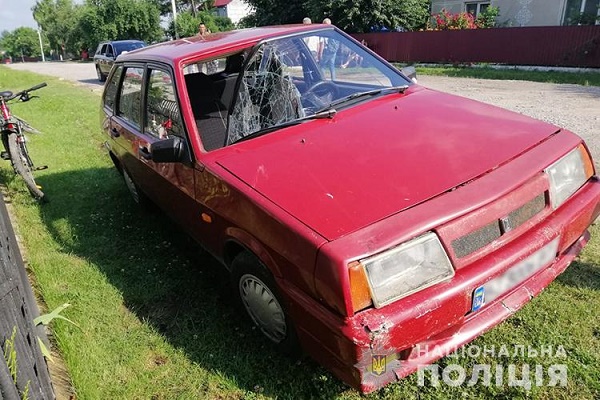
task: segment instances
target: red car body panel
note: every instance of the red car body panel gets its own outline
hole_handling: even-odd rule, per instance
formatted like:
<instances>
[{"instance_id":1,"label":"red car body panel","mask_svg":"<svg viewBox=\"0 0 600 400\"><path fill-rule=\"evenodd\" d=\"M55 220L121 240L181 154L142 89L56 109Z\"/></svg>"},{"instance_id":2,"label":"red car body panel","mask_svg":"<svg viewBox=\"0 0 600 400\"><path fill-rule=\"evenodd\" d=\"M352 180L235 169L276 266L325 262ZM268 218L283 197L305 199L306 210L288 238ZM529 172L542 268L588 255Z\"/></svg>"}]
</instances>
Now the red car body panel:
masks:
<instances>
[{"instance_id":1,"label":"red car body panel","mask_svg":"<svg viewBox=\"0 0 600 400\"><path fill-rule=\"evenodd\" d=\"M241 144L235 153L219 157L218 163L262 194L329 240L333 240L436 196L499 166L535 145L556 131L555 127L520 115L484 104L414 86L404 94L392 95L353 107L335 118L309 121L274 135L269 135ZM386 178L384 183L379 178L383 172ZM429 109L435 110L435 118L429 113Z\"/></svg>"},{"instance_id":2,"label":"red car body panel","mask_svg":"<svg viewBox=\"0 0 600 400\"><path fill-rule=\"evenodd\" d=\"M188 163L163 164L140 158L140 151L150 148L158 139L139 133L105 106L103 126L110 136L107 146L118 168L127 168L153 200L228 267L236 253L244 249L255 254L272 273L304 350L340 378L365 393L401 378L466 343L511 315L546 287L574 258L589 239L588 227L600 214L600 183L595 174L563 204L553 210L549 198L549 180L544 170L583 142L575 134L512 112L412 85L405 93L387 94L338 111L334 118L312 120L209 152L204 151L188 95L182 66L190 61L230 54L265 39L323 28L301 25L257 29L211 35L208 40L191 38L153 46L119 57L116 63L158 62L171 68L192 157ZM353 309L348 265L399 245L426 232L436 232L456 272L452 278L378 308ZM497 279L549 245L556 245L556 257L476 312L470 310L474 290ZM509 215L522 219L518 225L476 249L463 255L457 241ZM386 355L385 373L375 375L370 368L373 355Z\"/></svg>"}]
</instances>

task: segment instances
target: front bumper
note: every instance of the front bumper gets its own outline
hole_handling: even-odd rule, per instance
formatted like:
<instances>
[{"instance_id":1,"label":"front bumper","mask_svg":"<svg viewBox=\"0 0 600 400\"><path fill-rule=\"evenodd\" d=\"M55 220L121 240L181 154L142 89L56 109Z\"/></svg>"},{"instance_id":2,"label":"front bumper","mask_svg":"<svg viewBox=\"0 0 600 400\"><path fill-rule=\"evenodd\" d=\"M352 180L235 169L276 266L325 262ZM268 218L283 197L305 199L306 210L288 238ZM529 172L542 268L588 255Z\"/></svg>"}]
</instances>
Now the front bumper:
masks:
<instances>
[{"instance_id":1,"label":"front bumper","mask_svg":"<svg viewBox=\"0 0 600 400\"><path fill-rule=\"evenodd\" d=\"M570 199L545 219L514 240L479 260L458 270L454 278L447 282L436 285L379 309L369 309L347 318L342 318L300 292L286 287L292 306L292 312L298 328L298 335L305 350L342 380L365 393L370 392L413 373L421 366L429 364L457 349L506 319L549 285L577 256L589 239L588 228L600 215L600 182L594 177ZM504 273L557 238L559 242L556 258L531 276L502 294L478 311L471 312L472 295L476 288ZM380 369L373 371L374 356Z\"/></svg>"}]
</instances>

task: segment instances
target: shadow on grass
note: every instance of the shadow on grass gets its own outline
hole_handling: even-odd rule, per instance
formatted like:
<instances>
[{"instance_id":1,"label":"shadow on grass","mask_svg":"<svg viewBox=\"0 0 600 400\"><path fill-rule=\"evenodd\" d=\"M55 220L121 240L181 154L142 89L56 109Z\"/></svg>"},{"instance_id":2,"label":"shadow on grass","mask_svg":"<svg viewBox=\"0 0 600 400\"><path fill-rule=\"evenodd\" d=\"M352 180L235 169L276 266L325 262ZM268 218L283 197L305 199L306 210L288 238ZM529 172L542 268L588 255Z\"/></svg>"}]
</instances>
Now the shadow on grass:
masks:
<instances>
[{"instance_id":1,"label":"shadow on grass","mask_svg":"<svg viewBox=\"0 0 600 400\"><path fill-rule=\"evenodd\" d=\"M158 330L173 346L183 350L189 359L206 369L229 378L243 390L260 392L278 398L331 398L348 388L306 357L300 361L290 359L277 354L269 343L241 315L234 304L227 275L224 268L213 258L208 255L164 215L158 211L150 212L140 211L130 198L121 177L112 167L43 175L38 180L46 189L51 202L39 208L42 218L56 241L68 252L72 252L90 261L106 275L111 283L122 293L128 309ZM66 240L57 227L67 221L73 232Z\"/></svg>"},{"instance_id":2,"label":"shadow on grass","mask_svg":"<svg viewBox=\"0 0 600 400\"><path fill-rule=\"evenodd\" d=\"M77 81L85 84L96 85L100 88L102 88L104 86L104 82L100 82L97 78L92 78L88 79L81 79Z\"/></svg>"},{"instance_id":3,"label":"shadow on grass","mask_svg":"<svg viewBox=\"0 0 600 400\"><path fill-rule=\"evenodd\" d=\"M567 268L563 274L559 275L557 281L561 283L575 288L588 289L600 291L600 267L593 264L575 261Z\"/></svg>"}]
</instances>

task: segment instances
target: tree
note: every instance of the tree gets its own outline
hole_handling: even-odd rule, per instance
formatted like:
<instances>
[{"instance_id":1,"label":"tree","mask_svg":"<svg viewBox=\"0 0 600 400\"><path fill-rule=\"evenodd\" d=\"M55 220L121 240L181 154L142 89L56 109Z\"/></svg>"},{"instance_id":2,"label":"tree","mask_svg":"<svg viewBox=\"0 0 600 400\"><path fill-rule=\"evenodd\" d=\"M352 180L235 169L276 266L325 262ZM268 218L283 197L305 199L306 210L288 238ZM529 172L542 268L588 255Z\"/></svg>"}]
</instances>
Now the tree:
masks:
<instances>
[{"instance_id":1,"label":"tree","mask_svg":"<svg viewBox=\"0 0 600 400\"><path fill-rule=\"evenodd\" d=\"M164 35L160 25L160 15L158 2L150 0L86 0L81 12L76 32L87 48L95 48L99 42L106 40L115 40L136 39L143 40L150 43L158 40Z\"/></svg>"},{"instance_id":2,"label":"tree","mask_svg":"<svg viewBox=\"0 0 600 400\"><path fill-rule=\"evenodd\" d=\"M197 11L195 16L189 11L187 12L183 12L177 15L177 32L180 37L187 37L196 35L198 32L199 23L204 23L208 29L212 32L226 31L234 28L234 26L230 19L226 17L215 16L211 11ZM173 37L175 37L173 26L172 21L167 32Z\"/></svg>"},{"instance_id":3,"label":"tree","mask_svg":"<svg viewBox=\"0 0 600 400\"><path fill-rule=\"evenodd\" d=\"M256 26L293 23L301 23L303 18L307 16L316 22L320 22L327 17L331 19L335 25L350 33L363 32L384 28L391 30L401 29L406 30L415 30L425 26L429 18L430 0L305 0L301 2L291 2L284 0L246 0L256 9L255 13L243 19L240 24L247 27Z\"/></svg>"},{"instance_id":4,"label":"tree","mask_svg":"<svg viewBox=\"0 0 600 400\"><path fill-rule=\"evenodd\" d=\"M48 40L52 49L60 53L69 52L78 53L81 43L75 32L79 17L81 7L73 4L73 0L38 0L32 8L34 18L41 28L43 33Z\"/></svg>"},{"instance_id":5,"label":"tree","mask_svg":"<svg viewBox=\"0 0 600 400\"><path fill-rule=\"evenodd\" d=\"M25 57L36 57L41 55L40 51L39 42L37 31L29 27L20 27L11 32L4 31L0 37L0 47L4 49L8 54L14 58Z\"/></svg>"},{"instance_id":6,"label":"tree","mask_svg":"<svg viewBox=\"0 0 600 400\"><path fill-rule=\"evenodd\" d=\"M198 17L197 13L202 10L207 11L213 7L214 1L212 0L175 0L176 10L178 13L188 12L194 17ZM171 0L157 0L159 5L161 14L163 16L172 14L172 4Z\"/></svg>"},{"instance_id":7,"label":"tree","mask_svg":"<svg viewBox=\"0 0 600 400\"><path fill-rule=\"evenodd\" d=\"M326 17L331 18L334 24L348 32L357 33L383 29L394 30L415 30L425 27L430 16L430 0L306 0L307 15L319 21Z\"/></svg>"},{"instance_id":8,"label":"tree","mask_svg":"<svg viewBox=\"0 0 600 400\"><path fill-rule=\"evenodd\" d=\"M301 23L303 18L307 16L312 16L308 13L307 2L279 0L246 0L248 4L252 6L256 11L252 14L243 18L240 22L241 26L246 27L297 23ZM315 0L316 4L319 0Z\"/></svg>"}]
</instances>

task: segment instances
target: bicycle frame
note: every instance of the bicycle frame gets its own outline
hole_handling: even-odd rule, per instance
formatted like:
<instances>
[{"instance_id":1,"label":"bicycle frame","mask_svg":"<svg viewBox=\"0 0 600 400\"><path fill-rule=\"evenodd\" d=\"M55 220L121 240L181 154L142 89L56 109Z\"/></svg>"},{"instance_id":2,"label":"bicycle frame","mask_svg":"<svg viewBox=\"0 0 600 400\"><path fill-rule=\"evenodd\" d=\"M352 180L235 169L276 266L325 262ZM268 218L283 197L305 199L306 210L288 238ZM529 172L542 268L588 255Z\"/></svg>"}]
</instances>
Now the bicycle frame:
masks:
<instances>
[{"instance_id":1,"label":"bicycle frame","mask_svg":"<svg viewBox=\"0 0 600 400\"><path fill-rule=\"evenodd\" d=\"M23 130L36 131L24 121L17 117L12 115L8 105L8 101L18 98L22 101L27 101L30 99L29 92L47 86L43 83L15 94L11 92L4 92L0 93L0 126L2 142L5 151L4 151L1 158L10 159L15 173L21 175L34 198L40 201L48 201L40 187L35 181L33 175L33 171L40 169L44 169L48 167L35 168L27 149L25 136Z\"/></svg>"}]
</instances>

